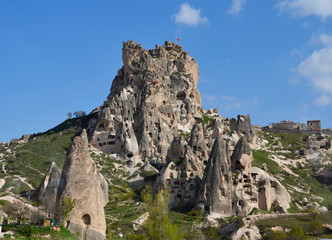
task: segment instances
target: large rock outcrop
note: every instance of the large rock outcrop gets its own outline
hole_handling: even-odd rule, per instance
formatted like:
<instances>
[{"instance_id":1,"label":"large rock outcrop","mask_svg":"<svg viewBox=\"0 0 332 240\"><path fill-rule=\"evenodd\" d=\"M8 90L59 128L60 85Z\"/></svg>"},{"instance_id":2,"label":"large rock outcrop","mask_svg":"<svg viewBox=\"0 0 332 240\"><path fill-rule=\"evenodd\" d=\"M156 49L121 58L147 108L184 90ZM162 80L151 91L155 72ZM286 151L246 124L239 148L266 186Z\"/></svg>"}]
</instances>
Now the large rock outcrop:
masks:
<instances>
[{"instance_id":1,"label":"large rock outcrop","mask_svg":"<svg viewBox=\"0 0 332 240\"><path fill-rule=\"evenodd\" d=\"M227 215L232 215L232 181L231 183L232 178L230 168L231 163L229 153L229 145L222 137L218 137L215 142L212 149L204 174L200 188L198 198L198 207L203 209L209 213L216 212Z\"/></svg>"},{"instance_id":2,"label":"large rock outcrop","mask_svg":"<svg viewBox=\"0 0 332 240\"><path fill-rule=\"evenodd\" d=\"M64 198L70 199L75 201L75 207L66 219L68 229L73 232L78 232L83 239L104 239L105 237L106 225L104 211L104 207L108 201L108 186L106 181L102 175L98 171L94 163L89 156L87 135L85 130L83 130L80 136L75 137L67 153L62 172L57 194L57 214L60 215L61 211L61 205Z\"/></svg>"},{"instance_id":3,"label":"large rock outcrop","mask_svg":"<svg viewBox=\"0 0 332 240\"><path fill-rule=\"evenodd\" d=\"M111 92L106 102L94 112L98 112L98 117L90 122L89 133L91 146L109 153L117 153L124 157L134 160L136 155L140 159L147 159L152 162L165 164L169 147L174 139L179 135L180 131L189 132L195 123L195 117L201 117L201 96L197 89L198 78L199 74L197 62L184 51L180 45L176 45L172 42L165 42L165 45L148 51L143 49L141 45L133 41L123 43L123 61L124 65L119 71L112 84Z\"/></svg>"},{"instance_id":4,"label":"large rock outcrop","mask_svg":"<svg viewBox=\"0 0 332 240\"><path fill-rule=\"evenodd\" d=\"M54 216L55 210L55 205L58 187L61 175L61 173L55 162L52 162L51 166L45 175L43 180L37 189L34 193L32 197L32 200L38 202L40 206L42 206L47 214L52 217Z\"/></svg>"},{"instance_id":5,"label":"large rock outcrop","mask_svg":"<svg viewBox=\"0 0 332 240\"><path fill-rule=\"evenodd\" d=\"M252 174L256 182L258 183L259 187L258 204L261 209L269 211L273 203L276 210L283 213L288 211L287 210L290 206L289 204L291 200L290 196L286 189L276 178L272 177L263 170L255 167L252 167Z\"/></svg>"},{"instance_id":6,"label":"large rock outcrop","mask_svg":"<svg viewBox=\"0 0 332 240\"><path fill-rule=\"evenodd\" d=\"M187 208L197 206L209 212L217 212L226 215L247 215L254 207L258 207L258 189L250 171L253 158L249 143L253 142L255 134L249 115L240 115L235 119L225 119L220 116L217 109L203 110L201 106L201 96L197 88L199 74L197 62L179 45L166 41L164 46L149 50L143 49L141 45L133 41L123 42L123 61L124 65L119 71L112 84L110 93L103 105L93 111L95 116L90 120L88 128L89 145L91 148L114 154L132 167L138 163L151 164L160 169L153 187L154 192L166 187L170 187L170 204L174 207L179 206Z\"/></svg>"}]
</instances>

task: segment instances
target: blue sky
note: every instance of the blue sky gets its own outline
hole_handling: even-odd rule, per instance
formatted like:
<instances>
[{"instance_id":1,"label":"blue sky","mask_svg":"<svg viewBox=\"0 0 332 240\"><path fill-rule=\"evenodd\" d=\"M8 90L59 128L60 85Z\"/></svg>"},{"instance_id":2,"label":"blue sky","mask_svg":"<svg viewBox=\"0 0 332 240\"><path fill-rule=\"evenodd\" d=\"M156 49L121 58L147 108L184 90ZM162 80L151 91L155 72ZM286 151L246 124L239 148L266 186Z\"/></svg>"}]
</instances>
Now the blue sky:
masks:
<instances>
[{"instance_id":1,"label":"blue sky","mask_svg":"<svg viewBox=\"0 0 332 240\"><path fill-rule=\"evenodd\" d=\"M162 45L164 41L180 39L180 43L198 62L201 75L198 88L202 94L202 104L205 109L217 107L222 117L235 117L239 114L250 114L254 124L263 125L284 120L291 120L301 122L312 119L320 119L324 128L332 127L332 0L289 0L269 1L255 0L165 1L71 1L17 1L0 1L0 117L0 141L7 141L25 134L45 131L65 120L67 113L82 110L89 112L103 103L107 96L113 79L122 65L122 41L135 40L148 49L154 48L155 44Z\"/></svg>"}]
</instances>

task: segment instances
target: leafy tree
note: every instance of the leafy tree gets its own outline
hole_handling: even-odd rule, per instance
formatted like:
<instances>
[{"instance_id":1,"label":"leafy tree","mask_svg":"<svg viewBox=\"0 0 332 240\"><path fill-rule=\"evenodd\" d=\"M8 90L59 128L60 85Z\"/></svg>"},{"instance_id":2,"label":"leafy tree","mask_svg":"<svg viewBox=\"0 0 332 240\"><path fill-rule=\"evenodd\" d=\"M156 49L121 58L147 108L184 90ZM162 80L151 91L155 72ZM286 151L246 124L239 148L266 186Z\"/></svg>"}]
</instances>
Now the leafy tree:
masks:
<instances>
[{"instance_id":1,"label":"leafy tree","mask_svg":"<svg viewBox=\"0 0 332 240\"><path fill-rule=\"evenodd\" d=\"M290 232L290 234L287 239L292 240L304 240L309 238L306 236L302 227L298 225L296 225Z\"/></svg>"},{"instance_id":2,"label":"leafy tree","mask_svg":"<svg viewBox=\"0 0 332 240\"><path fill-rule=\"evenodd\" d=\"M18 201L15 201L8 205L9 206L4 207L4 210L10 218L16 221L16 223L20 224L21 220L27 216L29 215L29 208L26 207L22 202Z\"/></svg>"},{"instance_id":3,"label":"leafy tree","mask_svg":"<svg viewBox=\"0 0 332 240\"><path fill-rule=\"evenodd\" d=\"M76 204L76 203L75 199L72 199L68 197L64 196L62 200L61 209L61 216L62 220L65 220L70 214L73 210Z\"/></svg>"},{"instance_id":4,"label":"leafy tree","mask_svg":"<svg viewBox=\"0 0 332 240\"><path fill-rule=\"evenodd\" d=\"M274 231L270 229L268 229L264 235L263 238L265 240L286 240L287 238L287 236L285 232L281 231Z\"/></svg>"},{"instance_id":5,"label":"leafy tree","mask_svg":"<svg viewBox=\"0 0 332 240\"><path fill-rule=\"evenodd\" d=\"M74 112L75 117L82 117L86 116L86 112L81 110Z\"/></svg>"},{"instance_id":6,"label":"leafy tree","mask_svg":"<svg viewBox=\"0 0 332 240\"><path fill-rule=\"evenodd\" d=\"M145 232L148 237L148 239L153 240L182 240L182 237L178 234L178 230L177 226L170 223L169 214L169 191L165 190L162 190L153 197L152 190L151 186L147 186L141 193L141 197L148 207L149 217L145 223L144 227L146 231Z\"/></svg>"},{"instance_id":7,"label":"leafy tree","mask_svg":"<svg viewBox=\"0 0 332 240\"><path fill-rule=\"evenodd\" d=\"M67 114L68 119L71 119L72 118L72 114L73 113L69 112Z\"/></svg>"},{"instance_id":8,"label":"leafy tree","mask_svg":"<svg viewBox=\"0 0 332 240\"><path fill-rule=\"evenodd\" d=\"M316 235L321 233L325 230L324 229L322 225L322 222L321 222L317 219L314 220L314 221L310 223L309 228L310 229L308 229L310 233L315 234L316 234Z\"/></svg>"}]
</instances>

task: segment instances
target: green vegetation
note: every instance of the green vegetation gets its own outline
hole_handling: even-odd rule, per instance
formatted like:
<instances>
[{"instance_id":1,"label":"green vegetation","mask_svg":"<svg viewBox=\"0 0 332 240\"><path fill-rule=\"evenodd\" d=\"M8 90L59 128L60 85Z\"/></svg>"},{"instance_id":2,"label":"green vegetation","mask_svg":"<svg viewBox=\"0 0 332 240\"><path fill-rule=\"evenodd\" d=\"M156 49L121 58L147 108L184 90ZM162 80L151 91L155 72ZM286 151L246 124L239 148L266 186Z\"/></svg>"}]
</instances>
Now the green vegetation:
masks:
<instances>
[{"instance_id":1,"label":"green vegetation","mask_svg":"<svg viewBox=\"0 0 332 240\"><path fill-rule=\"evenodd\" d=\"M332 213L330 212L321 215L313 213L303 216L299 216L281 217L277 218L260 220L256 224L260 231L264 239L282 239L313 239L332 238L332 231L322 227L322 224L328 223L332 223ZM289 229L286 238L284 231L272 231L271 228L276 226L280 226L284 229Z\"/></svg>"},{"instance_id":2,"label":"green vegetation","mask_svg":"<svg viewBox=\"0 0 332 240\"><path fill-rule=\"evenodd\" d=\"M61 216L62 220L63 220L67 219L70 214L73 210L76 204L76 203L75 199L72 199L68 197L64 196L61 203Z\"/></svg>"},{"instance_id":3,"label":"green vegetation","mask_svg":"<svg viewBox=\"0 0 332 240\"><path fill-rule=\"evenodd\" d=\"M214 117L211 117L207 115L203 115L203 119L202 126L205 127L203 126L207 125L214 120Z\"/></svg>"},{"instance_id":4,"label":"green vegetation","mask_svg":"<svg viewBox=\"0 0 332 240\"><path fill-rule=\"evenodd\" d=\"M147 239L156 240L162 239L173 240L183 240L179 233L178 235L178 230L177 226L171 223L169 215L169 194L167 190L163 190L159 192L153 196L151 187L146 187L141 193L141 197L146 204L149 216L143 227L145 231L144 230L144 234L149 238Z\"/></svg>"},{"instance_id":5,"label":"green vegetation","mask_svg":"<svg viewBox=\"0 0 332 240\"><path fill-rule=\"evenodd\" d=\"M19 175L25 177L30 184L35 188L39 185L43 178L44 174L49 168L52 162L56 162L57 166L61 169L65 160L66 152L74 136L80 133L82 129L86 127L90 119L96 115L92 114L87 116L67 120L55 127L43 133L32 135L33 140L23 144L18 144L17 141L13 141L13 143L10 147L11 151L15 151L15 154L8 154L8 156L4 158L5 170L7 171L7 175ZM26 184L20 182L20 186L15 187L18 191L22 191L30 189ZM0 152L4 152L5 150L4 146L1 146ZM4 173L2 172L0 177L4 177Z\"/></svg>"},{"instance_id":6,"label":"green vegetation","mask_svg":"<svg viewBox=\"0 0 332 240\"><path fill-rule=\"evenodd\" d=\"M181 130L179 130L180 134L179 132L179 136L184 138L185 140L189 141L190 137L191 137L191 133L189 132L185 132Z\"/></svg>"},{"instance_id":7,"label":"green vegetation","mask_svg":"<svg viewBox=\"0 0 332 240\"><path fill-rule=\"evenodd\" d=\"M253 167L263 168L263 164L266 164L267 170L268 168L268 172L274 175L277 175L282 172L282 170L276 162L270 159L269 160L269 155L266 151L262 150L253 150L253 156L254 160L252 164Z\"/></svg>"},{"instance_id":8,"label":"green vegetation","mask_svg":"<svg viewBox=\"0 0 332 240\"><path fill-rule=\"evenodd\" d=\"M15 232L14 233L14 238L16 239L20 239L39 240L49 238L47 239L62 240L77 240L78 238L67 230L66 228L61 228L61 231L57 231L53 230L49 227L34 226L26 225L4 225L3 227L3 231L6 236L6 232L11 231ZM11 239L7 234L7 239Z\"/></svg>"}]
</instances>

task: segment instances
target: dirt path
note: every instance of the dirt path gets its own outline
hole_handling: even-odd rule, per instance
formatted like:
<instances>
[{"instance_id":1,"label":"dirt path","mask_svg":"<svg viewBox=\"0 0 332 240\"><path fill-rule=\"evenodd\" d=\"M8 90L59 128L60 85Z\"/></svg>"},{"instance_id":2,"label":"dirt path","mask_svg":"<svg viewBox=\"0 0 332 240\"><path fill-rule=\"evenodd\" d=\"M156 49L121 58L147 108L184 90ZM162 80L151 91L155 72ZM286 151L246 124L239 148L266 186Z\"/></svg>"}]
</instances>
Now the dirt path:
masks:
<instances>
[{"instance_id":1,"label":"dirt path","mask_svg":"<svg viewBox=\"0 0 332 240\"><path fill-rule=\"evenodd\" d=\"M19 175L14 175L14 177L18 178L20 181L24 183L30 187L30 189L34 189L34 188L31 184L26 181L27 179L26 178Z\"/></svg>"}]
</instances>

